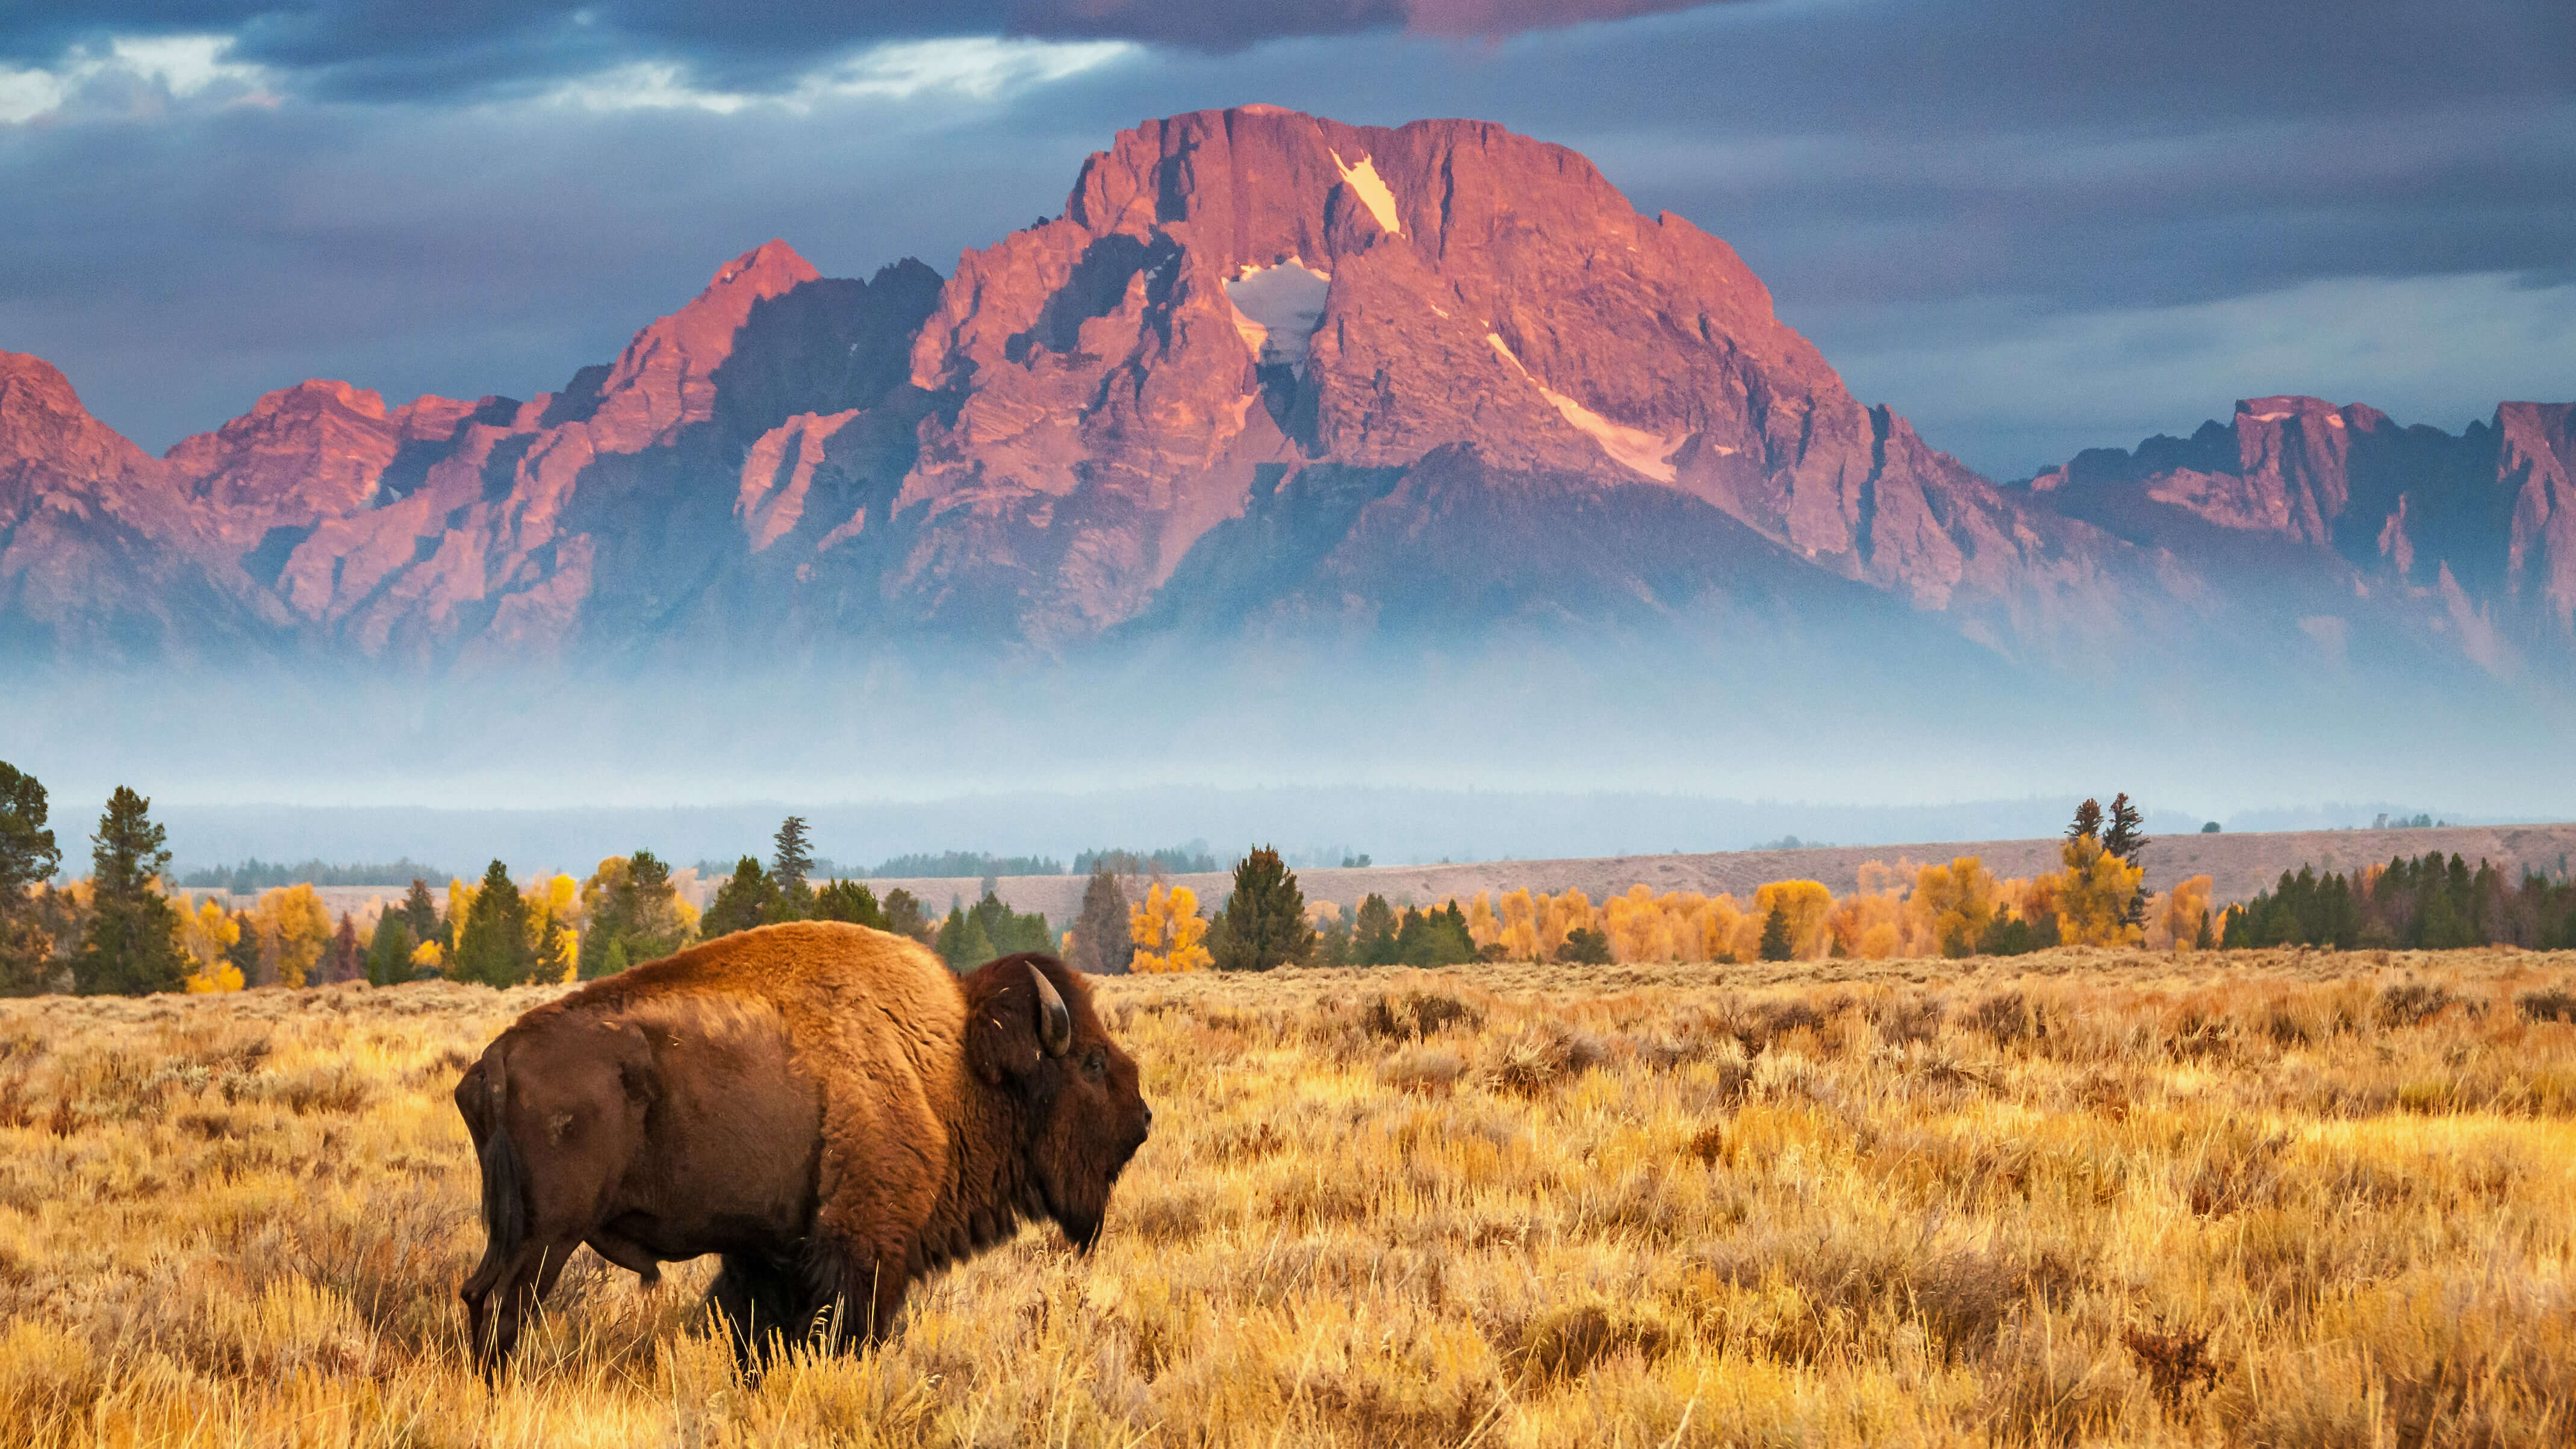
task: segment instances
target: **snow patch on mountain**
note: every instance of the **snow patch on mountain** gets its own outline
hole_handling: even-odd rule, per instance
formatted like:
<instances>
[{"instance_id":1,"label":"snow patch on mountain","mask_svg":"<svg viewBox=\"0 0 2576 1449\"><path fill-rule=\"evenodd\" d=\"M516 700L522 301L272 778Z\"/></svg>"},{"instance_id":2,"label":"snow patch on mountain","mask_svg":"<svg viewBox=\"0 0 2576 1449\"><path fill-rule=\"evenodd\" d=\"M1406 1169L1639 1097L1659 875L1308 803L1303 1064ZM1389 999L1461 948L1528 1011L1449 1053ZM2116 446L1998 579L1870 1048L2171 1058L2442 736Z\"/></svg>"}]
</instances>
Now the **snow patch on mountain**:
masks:
<instances>
[{"instance_id":1,"label":"snow patch on mountain","mask_svg":"<svg viewBox=\"0 0 2576 1449\"><path fill-rule=\"evenodd\" d=\"M1367 208L1383 230L1390 235L1402 235L1402 227L1390 189L1376 171L1370 158L1363 156L1355 166L1343 162L1337 151L1329 152L1348 188Z\"/></svg>"},{"instance_id":2,"label":"snow patch on mountain","mask_svg":"<svg viewBox=\"0 0 2576 1449\"><path fill-rule=\"evenodd\" d=\"M1290 365L1302 373L1311 339L1321 322L1331 275L1307 267L1298 256L1292 255L1273 266L1246 265L1223 286L1235 312L1236 329L1261 365Z\"/></svg>"},{"instance_id":3,"label":"snow patch on mountain","mask_svg":"<svg viewBox=\"0 0 2576 1449\"><path fill-rule=\"evenodd\" d=\"M1572 426L1592 437L1610 458L1645 478L1668 485L1677 482L1677 468L1668 461L1684 440L1665 437L1609 420L1568 396L1550 388L1527 369L1500 335L1488 332L1487 341L1512 367L1547 399Z\"/></svg>"}]
</instances>

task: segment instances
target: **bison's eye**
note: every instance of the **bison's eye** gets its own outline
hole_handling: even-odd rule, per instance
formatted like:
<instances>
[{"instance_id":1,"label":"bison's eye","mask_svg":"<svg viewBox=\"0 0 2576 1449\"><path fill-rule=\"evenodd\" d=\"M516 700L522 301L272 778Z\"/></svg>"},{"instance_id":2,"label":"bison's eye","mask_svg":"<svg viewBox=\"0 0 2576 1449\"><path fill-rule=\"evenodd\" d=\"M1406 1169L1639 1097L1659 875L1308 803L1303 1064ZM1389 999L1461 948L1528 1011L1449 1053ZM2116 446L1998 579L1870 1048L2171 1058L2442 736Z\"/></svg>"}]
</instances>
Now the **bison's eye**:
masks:
<instances>
[{"instance_id":1,"label":"bison's eye","mask_svg":"<svg viewBox=\"0 0 2576 1449\"><path fill-rule=\"evenodd\" d=\"M1096 1078L1100 1077L1105 1073L1106 1063L1105 1051L1095 1047L1084 1059L1083 1067L1087 1075Z\"/></svg>"}]
</instances>

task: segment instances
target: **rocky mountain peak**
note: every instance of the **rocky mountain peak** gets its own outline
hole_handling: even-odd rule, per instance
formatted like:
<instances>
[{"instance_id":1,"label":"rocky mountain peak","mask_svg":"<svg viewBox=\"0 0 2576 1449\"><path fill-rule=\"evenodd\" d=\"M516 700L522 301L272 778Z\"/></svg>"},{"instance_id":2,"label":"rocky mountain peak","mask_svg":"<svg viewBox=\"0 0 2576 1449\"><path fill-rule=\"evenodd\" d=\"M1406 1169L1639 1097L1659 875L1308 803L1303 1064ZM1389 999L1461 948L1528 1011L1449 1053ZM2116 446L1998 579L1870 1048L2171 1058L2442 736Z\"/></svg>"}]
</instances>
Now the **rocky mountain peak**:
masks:
<instances>
[{"instance_id":1,"label":"rocky mountain peak","mask_svg":"<svg viewBox=\"0 0 2576 1449\"><path fill-rule=\"evenodd\" d=\"M819 272L782 240L773 240L720 267L706 288L690 303L641 330L604 374L595 380L595 407L585 406L594 446L603 451L633 452L673 441L682 429L715 416L716 374L733 354L737 339L759 305L821 278Z\"/></svg>"},{"instance_id":2,"label":"rocky mountain peak","mask_svg":"<svg viewBox=\"0 0 2576 1449\"><path fill-rule=\"evenodd\" d=\"M0 351L0 470L41 469L56 477L102 480L150 470L150 460L138 447L90 415L67 378L53 364L35 356Z\"/></svg>"}]
</instances>

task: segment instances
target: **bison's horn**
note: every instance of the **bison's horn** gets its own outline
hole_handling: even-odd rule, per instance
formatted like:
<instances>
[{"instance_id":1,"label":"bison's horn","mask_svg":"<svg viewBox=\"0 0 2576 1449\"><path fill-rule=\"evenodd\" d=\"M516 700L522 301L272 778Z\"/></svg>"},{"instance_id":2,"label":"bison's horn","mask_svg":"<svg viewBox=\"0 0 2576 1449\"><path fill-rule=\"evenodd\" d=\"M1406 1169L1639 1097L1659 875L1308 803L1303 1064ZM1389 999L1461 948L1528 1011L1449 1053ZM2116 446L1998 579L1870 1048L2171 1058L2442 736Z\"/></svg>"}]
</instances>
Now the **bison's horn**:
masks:
<instances>
[{"instance_id":1,"label":"bison's horn","mask_svg":"<svg viewBox=\"0 0 2576 1449\"><path fill-rule=\"evenodd\" d=\"M1069 1051L1072 1044L1073 1028L1069 1011L1061 995L1035 963L1031 961L1030 969L1037 996L1039 1037L1046 1054L1053 1057L1061 1057Z\"/></svg>"}]
</instances>

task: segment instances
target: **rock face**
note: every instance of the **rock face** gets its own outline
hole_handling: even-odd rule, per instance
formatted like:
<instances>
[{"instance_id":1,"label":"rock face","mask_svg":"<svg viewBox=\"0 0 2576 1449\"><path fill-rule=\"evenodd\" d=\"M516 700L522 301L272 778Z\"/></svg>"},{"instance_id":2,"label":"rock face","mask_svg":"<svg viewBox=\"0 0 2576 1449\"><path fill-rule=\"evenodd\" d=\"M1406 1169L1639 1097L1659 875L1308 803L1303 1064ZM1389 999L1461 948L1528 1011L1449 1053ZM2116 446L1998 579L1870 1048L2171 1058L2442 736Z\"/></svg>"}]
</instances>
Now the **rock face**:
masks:
<instances>
[{"instance_id":1,"label":"rock face","mask_svg":"<svg viewBox=\"0 0 2576 1449\"><path fill-rule=\"evenodd\" d=\"M2569 480L2576 453L2576 407L2511 402L2458 437L2427 426L2401 427L2373 408L2282 396L2240 401L2230 423L2207 422L2189 439L2155 436L2132 451L2097 448L2030 481L2033 498L2130 541L2203 557L2224 546L2214 535L2287 546L2276 552L2289 566L2332 575L2357 596L2423 602L2478 663L2502 672L2532 652L2563 657L2576 632L2576 499Z\"/></svg>"},{"instance_id":2,"label":"rock face","mask_svg":"<svg viewBox=\"0 0 2576 1449\"><path fill-rule=\"evenodd\" d=\"M1859 403L1728 245L1675 215L1641 216L1581 155L1471 120L1368 129L1258 105L1144 124L1088 160L1060 215L963 257L950 280L907 260L865 282L826 279L781 241L744 254L614 359L533 400L422 398L398 408L347 382L305 382L153 460L86 415L57 372L32 358L0 365L0 629L16 659L296 654L425 668L503 659L803 658L866 647L954 641L1052 653L1149 636L1463 639L1516 630L1834 628L1872 647L2091 669L2145 650L2309 655L2384 636L2501 672L2568 633L2576 592L2569 408L2512 404L2464 439L2301 398L2242 403L2233 425L2083 456L2021 488L1999 488L1927 445L1899 415Z\"/></svg>"}]
</instances>

